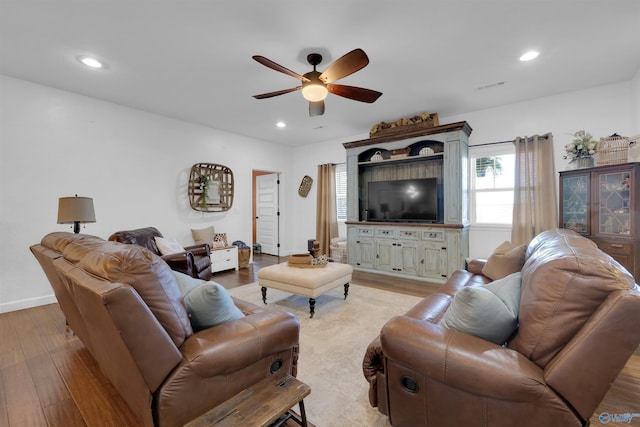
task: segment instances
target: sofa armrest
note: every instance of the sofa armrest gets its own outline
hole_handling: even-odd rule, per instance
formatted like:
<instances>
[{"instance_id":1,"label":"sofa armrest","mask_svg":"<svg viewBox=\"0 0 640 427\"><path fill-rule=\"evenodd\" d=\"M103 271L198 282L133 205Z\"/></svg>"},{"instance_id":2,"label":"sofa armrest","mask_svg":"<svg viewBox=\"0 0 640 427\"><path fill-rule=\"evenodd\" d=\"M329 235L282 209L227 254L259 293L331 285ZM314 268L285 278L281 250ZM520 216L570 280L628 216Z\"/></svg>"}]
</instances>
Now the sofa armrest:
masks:
<instances>
[{"instance_id":1,"label":"sofa armrest","mask_svg":"<svg viewBox=\"0 0 640 427\"><path fill-rule=\"evenodd\" d=\"M235 306L242 311L243 314L248 315L259 313L270 310L262 305L258 305L251 302L231 296Z\"/></svg>"},{"instance_id":2,"label":"sofa armrest","mask_svg":"<svg viewBox=\"0 0 640 427\"><path fill-rule=\"evenodd\" d=\"M471 394L508 401L527 401L541 398L547 390L541 369L516 351L492 343L439 325L402 316L391 319L383 328L381 334L382 349L385 357L400 365L418 372L436 381Z\"/></svg>"},{"instance_id":3,"label":"sofa armrest","mask_svg":"<svg viewBox=\"0 0 640 427\"><path fill-rule=\"evenodd\" d=\"M251 314L239 319L200 331L187 339L180 349L189 367L196 375L206 378L231 373L246 367L270 355L286 351L298 345L300 324L297 318L291 313L266 310L261 312Z\"/></svg>"},{"instance_id":4,"label":"sofa armrest","mask_svg":"<svg viewBox=\"0 0 640 427\"><path fill-rule=\"evenodd\" d=\"M467 268L466 268L470 273L482 275L482 270L486 264L487 260L485 259L471 259L467 264Z\"/></svg>"},{"instance_id":5,"label":"sofa armrest","mask_svg":"<svg viewBox=\"0 0 640 427\"><path fill-rule=\"evenodd\" d=\"M199 245L195 245L184 247L185 251L190 252L194 255L210 256L210 248L208 244L197 244Z\"/></svg>"},{"instance_id":6,"label":"sofa armrest","mask_svg":"<svg viewBox=\"0 0 640 427\"><path fill-rule=\"evenodd\" d=\"M193 255L189 252L184 252L162 256L161 257L169 266L173 270L192 276L194 261Z\"/></svg>"},{"instance_id":7,"label":"sofa armrest","mask_svg":"<svg viewBox=\"0 0 640 427\"><path fill-rule=\"evenodd\" d=\"M170 264L172 262L179 262L184 263L188 262L189 253L187 252L179 252L181 253L177 253L166 255L162 255L161 258L166 262Z\"/></svg>"}]
</instances>

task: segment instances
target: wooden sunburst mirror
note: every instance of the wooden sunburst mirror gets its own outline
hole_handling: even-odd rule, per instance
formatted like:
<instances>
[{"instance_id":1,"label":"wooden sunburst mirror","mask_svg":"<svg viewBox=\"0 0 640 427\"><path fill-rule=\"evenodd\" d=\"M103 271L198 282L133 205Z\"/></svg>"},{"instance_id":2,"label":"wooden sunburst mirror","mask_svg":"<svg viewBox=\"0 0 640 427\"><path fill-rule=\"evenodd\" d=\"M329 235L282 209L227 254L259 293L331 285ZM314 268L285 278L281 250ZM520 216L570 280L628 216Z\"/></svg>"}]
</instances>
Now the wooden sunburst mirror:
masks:
<instances>
[{"instance_id":1,"label":"wooden sunburst mirror","mask_svg":"<svg viewBox=\"0 0 640 427\"><path fill-rule=\"evenodd\" d=\"M210 212L221 212L229 210L232 206L234 193L234 182L232 170L223 165L210 163L198 163L191 167L188 185L188 195L191 208L197 211Z\"/></svg>"}]
</instances>

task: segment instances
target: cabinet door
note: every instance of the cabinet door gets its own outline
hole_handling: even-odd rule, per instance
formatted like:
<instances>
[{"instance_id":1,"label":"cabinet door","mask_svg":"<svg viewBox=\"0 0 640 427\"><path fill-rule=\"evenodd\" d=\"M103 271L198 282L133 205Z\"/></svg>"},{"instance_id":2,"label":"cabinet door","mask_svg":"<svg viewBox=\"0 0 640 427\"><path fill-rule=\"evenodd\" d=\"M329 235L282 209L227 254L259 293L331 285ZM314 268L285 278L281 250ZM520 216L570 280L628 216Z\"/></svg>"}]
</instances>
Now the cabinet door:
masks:
<instances>
[{"instance_id":1,"label":"cabinet door","mask_svg":"<svg viewBox=\"0 0 640 427\"><path fill-rule=\"evenodd\" d=\"M376 266L375 264L376 269L384 271L396 271L396 266L394 250L396 249L396 244L394 241L381 239L376 241Z\"/></svg>"},{"instance_id":2,"label":"cabinet door","mask_svg":"<svg viewBox=\"0 0 640 427\"><path fill-rule=\"evenodd\" d=\"M589 210L590 206L589 173L576 175L566 176L562 177L561 184L561 213L560 224L562 228L573 230L581 234L588 235L591 228Z\"/></svg>"},{"instance_id":3,"label":"cabinet door","mask_svg":"<svg viewBox=\"0 0 640 427\"><path fill-rule=\"evenodd\" d=\"M355 241L354 248L354 257L355 265L358 266L368 268L373 268L374 264L375 248L373 239L362 238Z\"/></svg>"},{"instance_id":4,"label":"cabinet door","mask_svg":"<svg viewBox=\"0 0 640 427\"><path fill-rule=\"evenodd\" d=\"M417 275L419 271L421 256L419 245L413 242L405 242L401 243L398 243L396 247L396 270L407 274Z\"/></svg>"},{"instance_id":5,"label":"cabinet door","mask_svg":"<svg viewBox=\"0 0 640 427\"><path fill-rule=\"evenodd\" d=\"M423 276L441 280L446 277L447 265L447 253L446 248L442 248L442 244L434 243L424 243L422 251L422 259L419 261L422 266L420 273Z\"/></svg>"},{"instance_id":6,"label":"cabinet door","mask_svg":"<svg viewBox=\"0 0 640 427\"><path fill-rule=\"evenodd\" d=\"M596 226L594 230L597 235L616 236L629 236L631 232L633 212L631 208L631 198L634 188L633 175L630 169L625 170L597 173L595 181L597 188L596 194L597 202Z\"/></svg>"}]
</instances>

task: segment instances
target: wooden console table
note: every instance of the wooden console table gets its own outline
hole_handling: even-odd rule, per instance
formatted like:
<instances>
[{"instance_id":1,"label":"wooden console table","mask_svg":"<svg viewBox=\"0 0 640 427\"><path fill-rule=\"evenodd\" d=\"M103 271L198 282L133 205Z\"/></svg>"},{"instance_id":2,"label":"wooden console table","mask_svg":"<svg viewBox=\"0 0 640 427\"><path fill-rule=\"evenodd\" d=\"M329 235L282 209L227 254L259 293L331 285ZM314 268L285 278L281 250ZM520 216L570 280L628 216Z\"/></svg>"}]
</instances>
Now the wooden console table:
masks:
<instances>
[{"instance_id":1,"label":"wooden console table","mask_svg":"<svg viewBox=\"0 0 640 427\"><path fill-rule=\"evenodd\" d=\"M204 427L211 426L222 427L226 426L230 427L245 426L265 427L274 425L279 426L291 419L303 427L308 426L303 400L311 392L310 387L291 376L281 377L270 377L239 393L230 399L189 423L184 427ZM289 411L299 403L301 419Z\"/></svg>"}]
</instances>

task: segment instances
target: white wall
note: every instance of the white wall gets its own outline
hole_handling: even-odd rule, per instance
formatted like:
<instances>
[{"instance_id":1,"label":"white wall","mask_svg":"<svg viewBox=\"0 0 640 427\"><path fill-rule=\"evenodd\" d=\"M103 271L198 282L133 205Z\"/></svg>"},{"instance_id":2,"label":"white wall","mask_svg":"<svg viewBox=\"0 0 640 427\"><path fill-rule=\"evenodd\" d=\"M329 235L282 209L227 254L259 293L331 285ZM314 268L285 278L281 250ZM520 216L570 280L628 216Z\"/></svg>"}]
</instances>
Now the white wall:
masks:
<instances>
[{"instance_id":1,"label":"white wall","mask_svg":"<svg viewBox=\"0 0 640 427\"><path fill-rule=\"evenodd\" d=\"M625 136L639 133L640 119L637 113L633 113L634 104L640 109L640 76L636 76L633 81L562 94L499 107L452 116L440 116L440 124L467 121L473 129L470 139L470 145L512 140L517 136L528 136L550 132L554 134L555 172L568 169L567 161L562 159L565 145L573 139L570 134L582 129L589 131L597 138L607 136L615 132ZM320 163L345 162L346 155L342 142L369 138L367 133L348 138L297 148L294 153L295 179L300 179L305 174L316 177L315 167ZM493 227L477 228L471 227L470 232L470 257L488 257L497 246L506 240L510 240L510 230ZM298 197L294 201L294 208L297 217L294 226L295 236L313 236L315 232L315 222L307 218L314 218L315 194L312 189L311 200L301 201ZM407 111L406 116L416 112Z\"/></svg>"},{"instance_id":2,"label":"white wall","mask_svg":"<svg viewBox=\"0 0 640 427\"><path fill-rule=\"evenodd\" d=\"M252 169L280 171L284 189L281 202L283 225L281 230L283 250L287 251L292 241L287 224L292 201L290 188L299 185L288 182L292 175L291 148L187 123L0 75L0 233L3 243L0 247L0 313L55 301L50 286L28 247L52 231L71 231L69 226L56 224L58 197L77 194L94 198L97 222L86 226L81 232L107 238L114 231L155 225L165 236L177 237L184 245L193 244L190 229L214 225L217 231L227 233L229 241L242 240L248 244L252 243ZM190 209L187 197L187 183L190 167L199 162L219 163L228 166L234 173L235 193L233 209L225 213L202 213Z\"/></svg>"},{"instance_id":3,"label":"white wall","mask_svg":"<svg viewBox=\"0 0 640 427\"><path fill-rule=\"evenodd\" d=\"M640 134L640 69L639 69L633 79L631 84L632 86L631 97L632 95L632 110L631 108L632 115L633 131L633 135L637 135Z\"/></svg>"},{"instance_id":4,"label":"white wall","mask_svg":"<svg viewBox=\"0 0 640 427\"><path fill-rule=\"evenodd\" d=\"M294 163L293 180L299 184L303 176L309 175L314 181L307 197L303 198L297 194L297 187L291 190L295 193L294 200L294 210L295 214L291 224L295 238L293 248L295 252L306 252L308 239L315 238L316 230L317 172L317 166L321 164L333 163L337 164L346 162L346 152L341 143L369 137L365 135L353 136L334 141L305 145L294 150ZM346 236L346 226L340 226L340 236Z\"/></svg>"}]
</instances>

